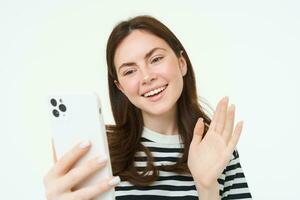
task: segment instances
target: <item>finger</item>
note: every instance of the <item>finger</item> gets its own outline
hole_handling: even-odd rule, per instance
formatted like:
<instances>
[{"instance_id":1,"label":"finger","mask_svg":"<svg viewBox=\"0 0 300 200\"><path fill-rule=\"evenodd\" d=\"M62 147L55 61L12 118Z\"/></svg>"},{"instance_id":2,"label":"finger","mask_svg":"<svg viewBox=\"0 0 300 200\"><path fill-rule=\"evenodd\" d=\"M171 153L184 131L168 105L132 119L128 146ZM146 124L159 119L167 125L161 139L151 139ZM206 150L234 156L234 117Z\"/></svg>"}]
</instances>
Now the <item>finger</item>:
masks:
<instances>
[{"instance_id":1,"label":"finger","mask_svg":"<svg viewBox=\"0 0 300 200\"><path fill-rule=\"evenodd\" d=\"M233 134L230 140L228 146L228 150L229 148L230 152L234 152L233 151L237 144L240 137L242 131L243 121L240 121L236 126Z\"/></svg>"},{"instance_id":2,"label":"finger","mask_svg":"<svg viewBox=\"0 0 300 200\"><path fill-rule=\"evenodd\" d=\"M69 171L76 162L88 151L91 144L89 141L84 141L76 145L69 151L62 156L57 162L54 166L53 171L54 174L58 176L64 175L67 171Z\"/></svg>"},{"instance_id":3,"label":"finger","mask_svg":"<svg viewBox=\"0 0 300 200\"><path fill-rule=\"evenodd\" d=\"M222 98L218 103L213 116L212 120L210 124L210 127L208 127L212 130L215 130L216 126L216 122L218 121L219 115L221 104L224 98Z\"/></svg>"},{"instance_id":4,"label":"finger","mask_svg":"<svg viewBox=\"0 0 300 200\"><path fill-rule=\"evenodd\" d=\"M53 162L56 163L57 162L57 158L54 144L53 137L52 139L52 150Z\"/></svg>"},{"instance_id":5,"label":"finger","mask_svg":"<svg viewBox=\"0 0 300 200\"><path fill-rule=\"evenodd\" d=\"M203 136L204 130L204 125L203 118L199 118L197 121L194 129L192 142L199 143L201 142Z\"/></svg>"},{"instance_id":6,"label":"finger","mask_svg":"<svg viewBox=\"0 0 300 200\"><path fill-rule=\"evenodd\" d=\"M71 199L92 199L102 194L107 191L108 191L120 183L120 179L119 176L117 176L110 179L106 180L94 185L84 188L77 190L71 193L72 197Z\"/></svg>"},{"instance_id":7,"label":"finger","mask_svg":"<svg viewBox=\"0 0 300 200\"><path fill-rule=\"evenodd\" d=\"M226 122L225 127L223 132L223 136L226 142L226 144L228 144L231 134L232 136L234 122L235 114L235 106L233 105L231 105L228 109L226 120Z\"/></svg>"},{"instance_id":8,"label":"finger","mask_svg":"<svg viewBox=\"0 0 300 200\"><path fill-rule=\"evenodd\" d=\"M225 124L226 116L227 112L228 102L229 100L227 96L223 98L221 102L220 110L217 121L216 122L216 126L215 131L220 134L224 133L223 132L223 131Z\"/></svg>"},{"instance_id":9,"label":"finger","mask_svg":"<svg viewBox=\"0 0 300 200\"><path fill-rule=\"evenodd\" d=\"M107 162L107 157L105 156L100 156L95 158L94 158L77 167L72 169L62 178L61 182L64 187L64 190L68 190L72 188L82 181L87 178L94 173L105 166Z\"/></svg>"}]
</instances>

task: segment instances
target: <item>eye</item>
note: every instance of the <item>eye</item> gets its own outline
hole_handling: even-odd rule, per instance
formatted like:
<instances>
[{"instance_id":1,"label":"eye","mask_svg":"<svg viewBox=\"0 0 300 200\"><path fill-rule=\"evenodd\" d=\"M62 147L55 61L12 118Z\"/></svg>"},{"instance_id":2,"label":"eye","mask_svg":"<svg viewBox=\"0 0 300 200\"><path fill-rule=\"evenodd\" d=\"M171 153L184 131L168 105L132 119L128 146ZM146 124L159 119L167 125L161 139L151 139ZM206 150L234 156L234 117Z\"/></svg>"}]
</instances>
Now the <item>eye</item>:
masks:
<instances>
[{"instance_id":1,"label":"eye","mask_svg":"<svg viewBox=\"0 0 300 200\"><path fill-rule=\"evenodd\" d=\"M134 70L130 70L126 71L123 75L125 76L130 74L134 72Z\"/></svg>"},{"instance_id":2,"label":"eye","mask_svg":"<svg viewBox=\"0 0 300 200\"><path fill-rule=\"evenodd\" d=\"M160 60L164 58L161 56L158 57L154 58L151 62L151 63L160 61Z\"/></svg>"}]
</instances>

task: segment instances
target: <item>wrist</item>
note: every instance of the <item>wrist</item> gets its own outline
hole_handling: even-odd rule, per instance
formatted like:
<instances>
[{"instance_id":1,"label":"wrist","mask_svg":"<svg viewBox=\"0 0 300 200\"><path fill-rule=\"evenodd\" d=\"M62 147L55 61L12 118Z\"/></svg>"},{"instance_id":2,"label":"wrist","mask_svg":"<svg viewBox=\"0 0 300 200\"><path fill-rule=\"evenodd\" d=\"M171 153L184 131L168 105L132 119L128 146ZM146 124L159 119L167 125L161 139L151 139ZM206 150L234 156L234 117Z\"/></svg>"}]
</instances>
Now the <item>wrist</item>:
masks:
<instances>
[{"instance_id":1,"label":"wrist","mask_svg":"<svg viewBox=\"0 0 300 200\"><path fill-rule=\"evenodd\" d=\"M215 181L207 183L203 183L198 181L195 181L196 187L202 190L210 190L214 189L219 186L219 184L217 180L215 180Z\"/></svg>"},{"instance_id":2,"label":"wrist","mask_svg":"<svg viewBox=\"0 0 300 200\"><path fill-rule=\"evenodd\" d=\"M195 182L196 188L199 196L201 200L215 200L220 199L219 192L219 184L216 179L216 181L211 183L208 185L204 185L198 182Z\"/></svg>"}]
</instances>

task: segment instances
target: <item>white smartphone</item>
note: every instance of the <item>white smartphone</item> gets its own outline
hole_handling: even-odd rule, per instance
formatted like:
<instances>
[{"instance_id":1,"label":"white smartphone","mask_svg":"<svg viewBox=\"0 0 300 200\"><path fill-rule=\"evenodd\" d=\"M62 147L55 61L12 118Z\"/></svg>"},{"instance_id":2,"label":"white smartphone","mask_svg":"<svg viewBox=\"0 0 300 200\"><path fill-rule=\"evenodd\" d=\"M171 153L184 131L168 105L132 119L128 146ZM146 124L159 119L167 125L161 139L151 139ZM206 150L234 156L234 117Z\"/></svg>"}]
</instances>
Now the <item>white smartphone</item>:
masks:
<instances>
[{"instance_id":1,"label":"white smartphone","mask_svg":"<svg viewBox=\"0 0 300 200\"><path fill-rule=\"evenodd\" d=\"M89 140L92 144L87 154L78 161L75 166L79 165L84 162L97 156L105 154L108 158L107 164L101 169L77 186L76 187L77 189L83 187L96 183L106 178L112 177L112 172L106 130L101 109L101 101L95 93L81 93L79 94L54 94L48 96L48 113L53 134L53 140L57 158L59 158L77 144L82 141ZM99 196L96 200L111 200L115 199L115 192L113 188L112 189Z\"/></svg>"}]
</instances>

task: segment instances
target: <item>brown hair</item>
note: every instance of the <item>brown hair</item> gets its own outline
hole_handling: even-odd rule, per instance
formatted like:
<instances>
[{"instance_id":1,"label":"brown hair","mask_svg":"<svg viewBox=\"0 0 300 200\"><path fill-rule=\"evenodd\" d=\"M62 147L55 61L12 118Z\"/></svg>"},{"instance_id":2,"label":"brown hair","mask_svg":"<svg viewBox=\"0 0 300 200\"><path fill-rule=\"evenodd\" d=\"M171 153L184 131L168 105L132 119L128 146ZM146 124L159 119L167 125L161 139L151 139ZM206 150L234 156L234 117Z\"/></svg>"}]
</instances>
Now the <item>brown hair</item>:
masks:
<instances>
[{"instance_id":1,"label":"brown hair","mask_svg":"<svg viewBox=\"0 0 300 200\"><path fill-rule=\"evenodd\" d=\"M128 181L135 185L141 186L145 186L150 184L158 178L160 170L170 171L180 173L190 173L187 164L188 153L190 144L192 140L194 127L199 117L202 117L205 123L204 136L207 131L211 120L206 114L198 102L198 98L196 88L196 83L193 68L188 56L183 46L173 33L162 23L153 17L148 15L141 15L121 22L115 26L108 39L106 50L106 56L108 71L108 80L110 100L113 115L116 125L106 125L109 144L110 155L112 164L113 172L115 176L120 176L122 180ZM187 64L187 72L183 79L183 90L177 102L177 116L176 116L179 134L184 144L183 155L174 165L160 166L154 166L153 162L154 160L148 148L142 145L140 141L144 124L140 109L134 106L122 92L115 85L114 80L118 80L114 60L115 52L118 46L132 31L137 29L146 31L163 39L173 50L178 58L181 54L181 50ZM141 172L137 170L134 165L134 156L137 151L144 151L147 156L147 167Z\"/></svg>"}]
</instances>

